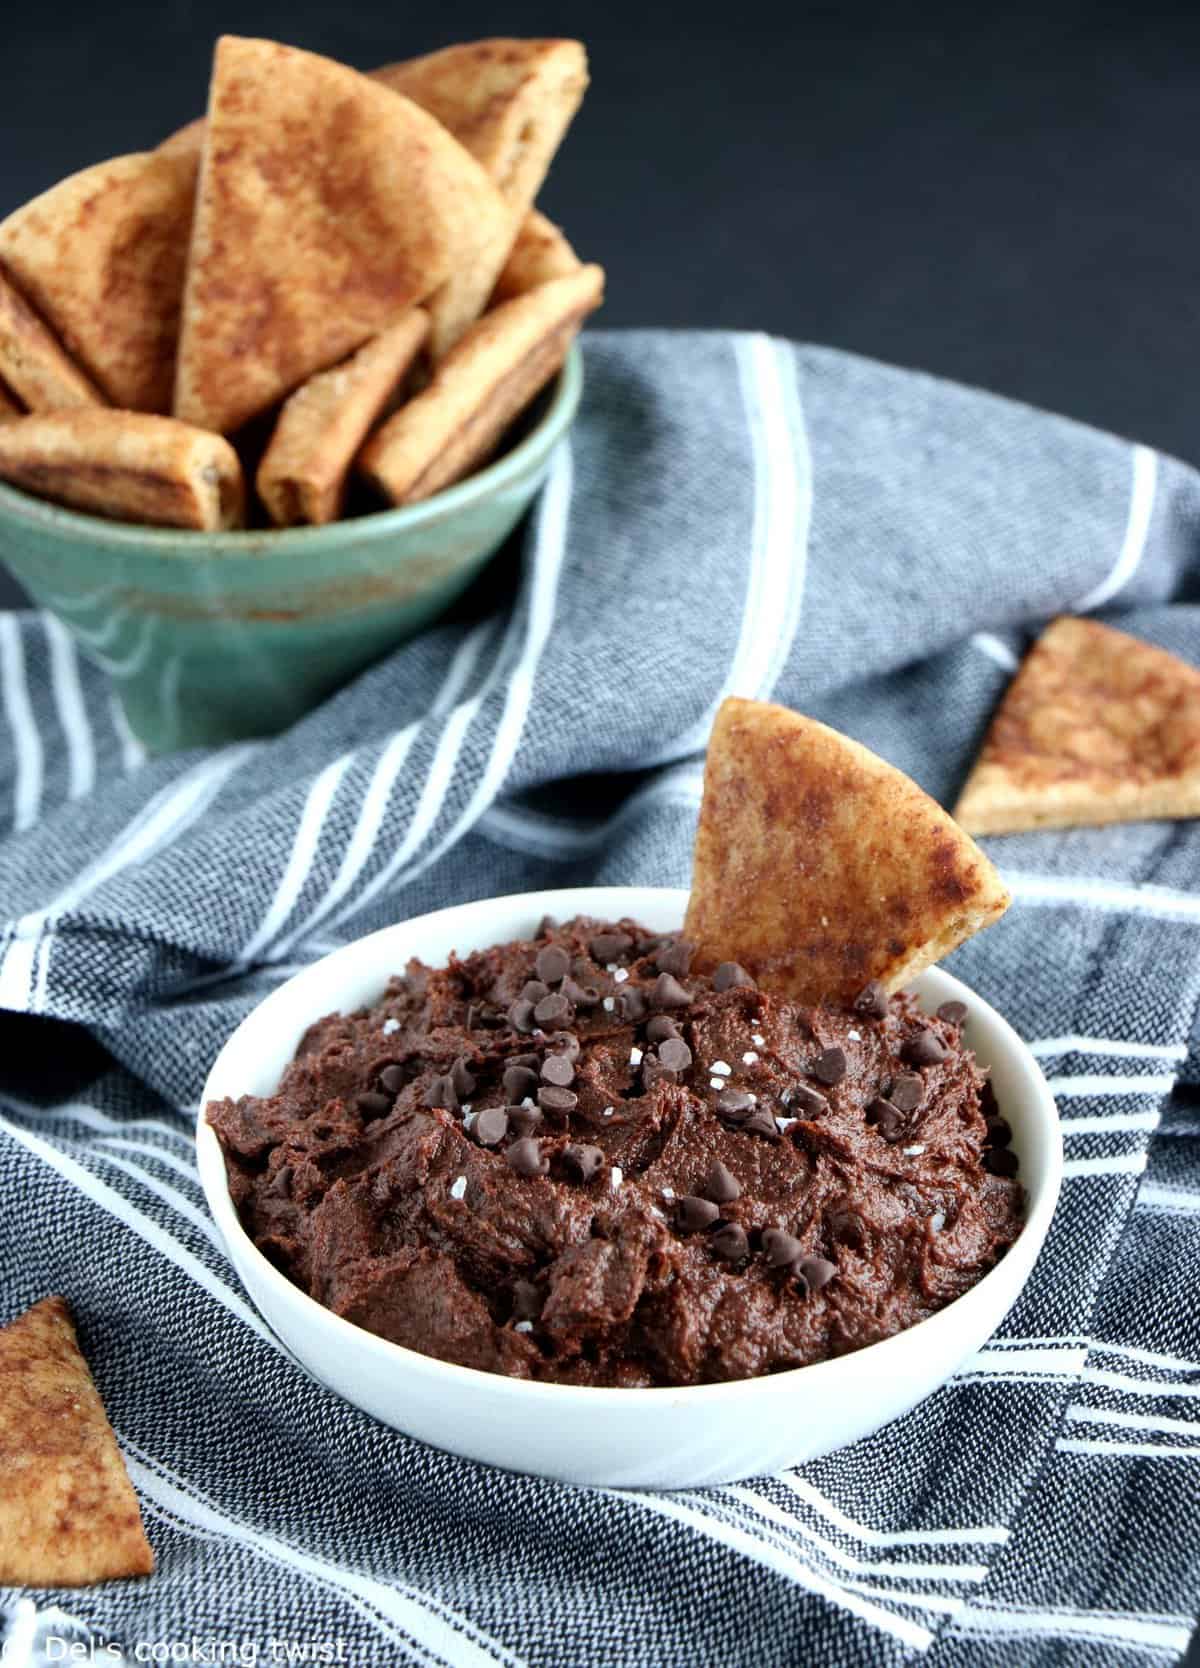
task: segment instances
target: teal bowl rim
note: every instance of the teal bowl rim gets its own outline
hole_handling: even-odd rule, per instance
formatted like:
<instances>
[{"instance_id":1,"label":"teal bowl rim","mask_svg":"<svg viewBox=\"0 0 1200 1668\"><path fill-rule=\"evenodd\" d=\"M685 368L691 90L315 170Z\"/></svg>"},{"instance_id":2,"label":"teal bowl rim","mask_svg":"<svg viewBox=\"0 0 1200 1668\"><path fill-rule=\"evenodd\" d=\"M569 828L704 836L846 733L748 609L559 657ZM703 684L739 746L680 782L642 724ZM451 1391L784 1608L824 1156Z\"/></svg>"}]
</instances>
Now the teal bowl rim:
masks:
<instances>
[{"instance_id":1,"label":"teal bowl rim","mask_svg":"<svg viewBox=\"0 0 1200 1668\"><path fill-rule=\"evenodd\" d=\"M539 453L547 453L569 426L579 405L583 383L582 355L577 342L572 344L556 380L548 407L533 428L503 456L462 481L413 505L378 511L319 526L213 532L192 529L143 526L100 517L58 506L0 482L0 526L4 515L13 515L46 531L56 531L107 545L136 549L140 555L158 555L175 560L216 556L290 554L332 538L354 543L378 535L401 534L477 503L517 479Z\"/></svg>"}]
</instances>

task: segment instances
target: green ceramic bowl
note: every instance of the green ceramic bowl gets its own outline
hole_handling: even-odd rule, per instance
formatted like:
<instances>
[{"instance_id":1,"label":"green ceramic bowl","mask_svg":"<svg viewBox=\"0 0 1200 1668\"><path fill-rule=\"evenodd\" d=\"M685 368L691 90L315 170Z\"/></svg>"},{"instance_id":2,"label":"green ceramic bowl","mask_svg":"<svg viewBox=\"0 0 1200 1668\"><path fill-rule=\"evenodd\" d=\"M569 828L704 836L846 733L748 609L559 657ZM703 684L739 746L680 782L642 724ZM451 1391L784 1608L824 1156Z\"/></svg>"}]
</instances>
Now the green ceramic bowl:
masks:
<instances>
[{"instance_id":1,"label":"green ceramic bowl","mask_svg":"<svg viewBox=\"0 0 1200 1668\"><path fill-rule=\"evenodd\" d=\"M290 724L350 677L435 618L462 592L511 531L545 479L553 448L572 422L582 389L582 359L576 344L529 431L495 462L456 486L413 506L374 513L322 527L212 534L135 526L65 510L0 484L0 556L37 604L59 618L89 658L111 676L133 731L154 752L272 733Z\"/></svg>"}]
</instances>

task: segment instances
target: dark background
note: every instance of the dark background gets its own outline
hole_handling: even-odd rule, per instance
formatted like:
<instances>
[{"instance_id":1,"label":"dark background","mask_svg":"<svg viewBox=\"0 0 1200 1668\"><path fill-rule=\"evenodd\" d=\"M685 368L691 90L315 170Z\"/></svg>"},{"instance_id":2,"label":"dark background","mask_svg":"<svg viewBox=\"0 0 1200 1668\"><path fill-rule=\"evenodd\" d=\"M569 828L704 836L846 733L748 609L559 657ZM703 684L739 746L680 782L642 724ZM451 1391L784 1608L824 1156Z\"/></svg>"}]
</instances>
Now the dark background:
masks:
<instances>
[{"instance_id":1,"label":"dark background","mask_svg":"<svg viewBox=\"0 0 1200 1668\"><path fill-rule=\"evenodd\" d=\"M971 0L952 6L691 6L455 1L406 10L383 0L210 5L161 0L102 7L59 0L51 7L9 2L0 13L0 215L69 172L110 155L145 148L203 109L212 37L223 30L271 36L366 67L486 33L579 35L589 45L594 83L541 200L583 253L609 269L604 324L757 327L923 368L1055 409L1200 462L1200 9L1157 5L1017 4L982 15ZM12 582L0 581L0 604L15 599Z\"/></svg>"}]
</instances>

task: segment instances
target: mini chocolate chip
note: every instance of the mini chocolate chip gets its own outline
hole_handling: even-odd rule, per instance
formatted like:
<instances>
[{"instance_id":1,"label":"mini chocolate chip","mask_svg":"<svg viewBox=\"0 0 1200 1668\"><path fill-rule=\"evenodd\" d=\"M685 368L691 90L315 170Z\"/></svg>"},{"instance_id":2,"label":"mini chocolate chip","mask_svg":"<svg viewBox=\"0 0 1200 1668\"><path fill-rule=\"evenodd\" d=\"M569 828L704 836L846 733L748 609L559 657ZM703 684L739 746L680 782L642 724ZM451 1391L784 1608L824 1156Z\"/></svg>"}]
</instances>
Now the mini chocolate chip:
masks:
<instances>
[{"instance_id":1,"label":"mini chocolate chip","mask_svg":"<svg viewBox=\"0 0 1200 1668\"><path fill-rule=\"evenodd\" d=\"M573 1144L566 1147L563 1153L563 1160L571 1177L584 1185L593 1181L599 1173L604 1163L604 1152L598 1147L586 1144Z\"/></svg>"},{"instance_id":2,"label":"mini chocolate chip","mask_svg":"<svg viewBox=\"0 0 1200 1668\"><path fill-rule=\"evenodd\" d=\"M537 1024L547 1031L565 1028L570 1022L573 1016L573 1011L569 1001L560 991L548 995L538 1002L534 1010L534 1018Z\"/></svg>"},{"instance_id":3,"label":"mini chocolate chip","mask_svg":"<svg viewBox=\"0 0 1200 1668\"><path fill-rule=\"evenodd\" d=\"M655 965L659 972L669 973L681 977L687 976L696 947L684 939L666 940L657 948L654 954Z\"/></svg>"},{"instance_id":4,"label":"mini chocolate chip","mask_svg":"<svg viewBox=\"0 0 1200 1668\"><path fill-rule=\"evenodd\" d=\"M646 1027L646 1038L652 1044L658 1045L671 1038L678 1038L679 1034L676 1022L664 1013L651 1018Z\"/></svg>"},{"instance_id":5,"label":"mini chocolate chip","mask_svg":"<svg viewBox=\"0 0 1200 1668\"><path fill-rule=\"evenodd\" d=\"M952 1000L940 1005L937 1010L937 1017L947 1023L960 1028L966 1020L968 1011L966 1004L960 1001Z\"/></svg>"},{"instance_id":6,"label":"mini chocolate chip","mask_svg":"<svg viewBox=\"0 0 1200 1668\"><path fill-rule=\"evenodd\" d=\"M531 1282L523 1280L516 1280L512 1288L513 1320L534 1320L540 1315L542 1308L542 1297L538 1288Z\"/></svg>"},{"instance_id":7,"label":"mini chocolate chip","mask_svg":"<svg viewBox=\"0 0 1200 1668\"><path fill-rule=\"evenodd\" d=\"M491 1107L481 1110L475 1117L471 1132L478 1143L486 1147L498 1146L507 1136L509 1129L509 1116L503 1107Z\"/></svg>"},{"instance_id":8,"label":"mini chocolate chip","mask_svg":"<svg viewBox=\"0 0 1200 1668\"><path fill-rule=\"evenodd\" d=\"M525 998L520 998L511 1004L507 1012L507 1017L512 1028L518 1032L527 1033L534 1029L534 1004Z\"/></svg>"},{"instance_id":9,"label":"mini chocolate chip","mask_svg":"<svg viewBox=\"0 0 1200 1668\"><path fill-rule=\"evenodd\" d=\"M539 1083L538 1074L527 1067L519 1065L510 1065L504 1072L502 1080L504 1092L512 1102L517 1102L536 1093Z\"/></svg>"},{"instance_id":10,"label":"mini chocolate chip","mask_svg":"<svg viewBox=\"0 0 1200 1668\"><path fill-rule=\"evenodd\" d=\"M601 999L599 991L596 987L579 983L574 977L567 977L562 981L561 992L578 1010L589 1010L595 1007Z\"/></svg>"},{"instance_id":11,"label":"mini chocolate chip","mask_svg":"<svg viewBox=\"0 0 1200 1668\"><path fill-rule=\"evenodd\" d=\"M671 973L661 973L656 980L651 995L652 1006L659 1009L674 1009L688 1006L692 999L691 995Z\"/></svg>"},{"instance_id":12,"label":"mini chocolate chip","mask_svg":"<svg viewBox=\"0 0 1200 1668\"><path fill-rule=\"evenodd\" d=\"M549 985L559 984L570 970L570 958L566 951L557 945L547 945L538 952L535 962L535 971L538 979Z\"/></svg>"},{"instance_id":13,"label":"mini chocolate chip","mask_svg":"<svg viewBox=\"0 0 1200 1668\"><path fill-rule=\"evenodd\" d=\"M920 1105L924 1096L924 1080L916 1074L898 1074L892 1081L887 1092L887 1097L899 1111L906 1113L916 1110Z\"/></svg>"},{"instance_id":14,"label":"mini chocolate chip","mask_svg":"<svg viewBox=\"0 0 1200 1668\"><path fill-rule=\"evenodd\" d=\"M505 1159L513 1170L520 1176L527 1179L543 1174L548 1170L549 1162L541 1153L537 1141L523 1136L511 1144L505 1151Z\"/></svg>"},{"instance_id":15,"label":"mini chocolate chip","mask_svg":"<svg viewBox=\"0 0 1200 1668\"><path fill-rule=\"evenodd\" d=\"M876 1098L868 1105L865 1115L867 1123L875 1126L884 1140L891 1144L899 1140L905 1128L905 1117L893 1103L881 1098Z\"/></svg>"},{"instance_id":16,"label":"mini chocolate chip","mask_svg":"<svg viewBox=\"0 0 1200 1668\"><path fill-rule=\"evenodd\" d=\"M822 1116L829 1111L829 1102L820 1092L802 1084L796 1084L789 1090L786 1103L791 1113L809 1120Z\"/></svg>"},{"instance_id":17,"label":"mini chocolate chip","mask_svg":"<svg viewBox=\"0 0 1200 1668\"><path fill-rule=\"evenodd\" d=\"M722 1116L731 1121L742 1122L749 1117L755 1106L755 1098L750 1092L734 1088L728 1088L719 1092L716 1097L716 1110Z\"/></svg>"},{"instance_id":18,"label":"mini chocolate chip","mask_svg":"<svg viewBox=\"0 0 1200 1668\"><path fill-rule=\"evenodd\" d=\"M536 1003L549 994L549 987L539 979L529 979L523 986L521 994L524 999Z\"/></svg>"},{"instance_id":19,"label":"mini chocolate chip","mask_svg":"<svg viewBox=\"0 0 1200 1668\"><path fill-rule=\"evenodd\" d=\"M732 1263L740 1262L749 1255L749 1243L745 1230L737 1223L728 1223L710 1236L708 1243L719 1256Z\"/></svg>"},{"instance_id":20,"label":"mini chocolate chip","mask_svg":"<svg viewBox=\"0 0 1200 1668\"><path fill-rule=\"evenodd\" d=\"M755 988L756 982L750 973L736 961L726 961L718 965L712 976L713 989L719 993L731 988L740 987Z\"/></svg>"},{"instance_id":21,"label":"mini chocolate chip","mask_svg":"<svg viewBox=\"0 0 1200 1668\"><path fill-rule=\"evenodd\" d=\"M685 1232L695 1232L707 1230L718 1220L720 1212L717 1206L709 1200L693 1195L688 1195L680 1198L677 1203L677 1219L680 1226Z\"/></svg>"},{"instance_id":22,"label":"mini chocolate chip","mask_svg":"<svg viewBox=\"0 0 1200 1668\"><path fill-rule=\"evenodd\" d=\"M989 1144L993 1147L998 1148L1006 1147L1011 1143L1012 1131L1007 1121L1001 1115L986 1119L987 1136Z\"/></svg>"},{"instance_id":23,"label":"mini chocolate chip","mask_svg":"<svg viewBox=\"0 0 1200 1668\"><path fill-rule=\"evenodd\" d=\"M710 1167L698 1192L718 1205L731 1202L739 1197L742 1191L739 1183L725 1164L716 1159Z\"/></svg>"},{"instance_id":24,"label":"mini chocolate chip","mask_svg":"<svg viewBox=\"0 0 1200 1668\"><path fill-rule=\"evenodd\" d=\"M828 1086L835 1086L845 1075L847 1067L845 1054L841 1048L835 1047L824 1050L808 1068L809 1074Z\"/></svg>"},{"instance_id":25,"label":"mini chocolate chip","mask_svg":"<svg viewBox=\"0 0 1200 1668\"><path fill-rule=\"evenodd\" d=\"M627 1024L637 1024L645 1017L646 1005L644 994L639 988L626 984L619 991L616 998L616 1011L620 1019Z\"/></svg>"},{"instance_id":26,"label":"mini chocolate chip","mask_svg":"<svg viewBox=\"0 0 1200 1668\"><path fill-rule=\"evenodd\" d=\"M425 1092L424 1105L430 1108L439 1108L455 1111L459 1110L460 1103L450 1075L442 1075L434 1078Z\"/></svg>"},{"instance_id":27,"label":"mini chocolate chip","mask_svg":"<svg viewBox=\"0 0 1200 1668\"><path fill-rule=\"evenodd\" d=\"M772 1140L779 1140L780 1132L773 1116L767 1110L760 1109L753 1112L740 1126L743 1131Z\"/></svg>"},{"instance_id":28,"label":"mini chocolate chip","mask_svg":"<svg viewBox=\"0 0 1200 1668\"><path fill-rule=\"evenodd\" d=\"M906 1062L919 1068L930 1066L938 1063L946 1057L947 1048L931 1030L926 1029L919 1032L902 1046L901 1055Z\"/></svg>"},{"instance_id":29,"label":"mini chocolate chip","mask_svg":"<svg viewBox=\"0 0 1200 1668\"><path fill-rule=\"evenodd\" d=\"M578 1096L572 1091L564 1087L550 1086L539 1089L537 1097L538 1105L544 1110L564 1114L568 1113L574 1109L578 1103Z\"/></svg>"},{"instance_id":30,"label":"mini chocolate chip","mask_svg":"<svg viewBox=\"0 0 1200 1668\"><path fill-rule=\"evenodd\" d=\"M450 1074L451 1080L460 1101L470 1097L477 1087L476 1079L469 1069L466 1058L460 1056L454 1063Z\"/></svg>"},{"instance_id":31,"label":"mini chocolate chip","mask_svg":"<svg viewBox=\"0 0 1200 1668\"><path fill-rule=\"evenodd\" d=\"M775 1268L786 1268L796 1263L802 1255L802 1246L800 1241L789 1233L777 1228L770 1228L763 1231L762 1238L762 1248L768 1265Z\"/></svg>"},{"instance_id":32,"label":"mini chocolate chip","mask_svg":"<svg viewBox=\"0 0 1200 1668\"><path fill-rule=\"evenodd\" d=\"M632 936L620 931L614 931L595 935L589 942L589 952L596 963L604 965L618 961L623 956L634 946Z\"/></svg>"},{"instance_id":33,"label":"mini chocolate chip","mask_svg":"<svg viewBox=\"0 0 1200 1668\"><path fill-rule=\"evenodd\" d=\"M541 1110L535 1106L527 1106L518 1104L506 1107L510 1127L516 1136L530 1136L541 1126L543 1119Z\"/></svg>"},{"instance_id":34,"label":"mini chocolate chip","mask_svg":"<svg viewBox=\"0 0 1200 1668\"><path fill-rule=\"evenodd\" d=\"M984 1152L982 1159L983 1167L992 1174L1003 1177L1013 1177L1019 1168L1018 1156L1009 1148L994 1147Z\"/></svg>"},{"instance_id":35,"label":"mini chocolate chip","mask_svg":"<svg viewBox=\"0 0 1200 1668\"><path fill-rule=\"evenodd\" d=\"M405 1074L402 1067L397 1064L389 1064L380 1073L379 1081L383 1091L394 1096L399 1094L405 1086Z\"/></svg>"},{"instance_id":36,"label":"mini chocolate chip","mask_svg":"<svg viewBox=\"0 0 1200 1668\"><path fill-rule=\"evenodd\" d=\"M543 1083L563 1088L569 1088L574 1079L575 1073L571 1059L565 1054L550 1053L541 1065L541 1079Z\"/></svg>"},{"instance_id":37,"label":"mini chocolate chip","mask_svg":"<svg viewBox=\"0 0 1200 1668\"><path fill-rule=\"evenodd\" d=\"M819 1291L831 1281L837 1272L836 1264L822 1257L811 1257L803 1260L799 1266L799 1271L811 1291Z\"/></svg>"},{"instance_id":38,"label":"mini chocolate chip","mask_svg":"<svg viewBox=\"0 0 1200 1668\"><path fill-rule=\"evenodd\" d=\"M539 923L533 936L536 940L545 937L557 927L557 919L549 914L544 914Z\"/></svg>"},{"instance_id":39,"label":"mini chocolate chip","mask_svg":"<svg viewBox=\"0 0 1200 1668\"><path fill-rule=\"evenodd\" d=\"M888 1012L888 996L880 982L872 980L856 996L853 1003L853 1010L867 1019L882 1020Z\"/></svg>"},{"instance_id":40,"label":"mini chocolate chip","mask_svg":"<svg viewBox=\"0 0 1200 1668\"><path fill-rule=\"evenodd\" d=\"M993 1117L1001 1115L993 1086L990 1080L985 1080L980 1091L980 1107L986 1117Z\"/></svg>"},{"instance_id":41,"label":"mini chocolate chip","mask_svg":"<svg viewBox=\"0 0 1200 1668\"><path fill-rule=\"evenodd\" d=\"M363 1092L356 1097L355 1105L365 1118L374 1118L386 1114L391 1108L394 1100L389 1095L376 1092Z\"/></svg>"},{"instance_id":42,"label":"mini chocolate chip","mask_svg":"<svg viewBox=\"0 0 1200 1668\"><path fill-rule=\"evenodd\" d=\"M673 1072L682 1072L692 1064L692 1054L690 1048L681 1038L675 1036L664 1039L658 1047L658 1058L667 1069Z\"/></svg>"}]
</instances>

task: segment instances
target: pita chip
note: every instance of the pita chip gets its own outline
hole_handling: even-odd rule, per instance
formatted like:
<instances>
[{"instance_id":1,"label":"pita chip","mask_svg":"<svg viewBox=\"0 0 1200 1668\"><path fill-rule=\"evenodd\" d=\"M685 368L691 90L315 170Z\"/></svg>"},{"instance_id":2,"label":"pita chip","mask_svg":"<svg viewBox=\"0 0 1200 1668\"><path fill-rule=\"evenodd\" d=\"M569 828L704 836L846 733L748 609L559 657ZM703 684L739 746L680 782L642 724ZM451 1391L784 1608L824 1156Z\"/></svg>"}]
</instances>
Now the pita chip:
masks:
<instances>
[{"instance_id":1,"label":"pita chip","mask_svg":"<svg viewBox=\"0 0 1200 1668\"><path fill-rule=\"evenodd\" d=\"M100 1398L78 1345L67 1302L62 1297L49 1297L0 1330L0 1526L0 1585L44 1587L80 1586L115 1578L151 1574L155 1560L142 1528L138 1504Z\"/></svg>"},{"instance_id":2,"label":"pita chip","mask_svg":"<svg viewBox=\"0 0 1200 1668\"><path fill-rule=\"evenodd\" d=\"M0 381L0 421L8 421L16 418L23 414L22 408L18 403L15 396Z\"/></svg>"},{"instance_id":3,"label":"pita chip","mask_svg":"<svg viewBox=\"0 0 1200 1668\"><path fill-rule=\"evenodd\" d=\"M365 344L345 363L311 378L286 401L256 475L257 492L275 525L322 524L336 520L341 510L350 466L364 439L413 363L428 333L428 316L419 309L412 309L390 328Z\"/></svg>"},{"instance_id":4,"label":"pita chip","mask_svg":"<svg viewBox=\"0 0 1200 1668\"><path fill-rule=\"evenodd\" d=\"M0 224L0 260L21 292L47 322L71 356L112 404L126 409L164 413L170 411L183 281L195 192L196 160L155 153L142 153L115 158L75 174L15 211Z\"/></svg>"},{"instance_id":5,"label":"pita chip","mask_svg":"<svg viewBox=\"0 0 1200 1668\"><path fill-rule=\"evenodd\" d=\"M490 303L496 305L557 278L569 275L579 269L581 262L560 228L535 209L523 221L509 256L497 279Z\"/></svg>"},{"instance_id":6,"label":"pita chip","mask_svg":"<svg viewBox=\"0 0 1200 1668\"><path fill-rule=\"evenodd\" d=\"M207 126L206 117L198 117L174 132L159 143L156 151L160 154L190 159L198 169L203 148Z\"/></svg>"},{"instance_id":7,"label":"pita chip","mask_svg":"<svg viewBox=\"0 0 1200 1668\"><path fill-rule=\"evenodd\" d=\"M50 331L0 269L0 374L7 386L31 412L44 412L105 405L104 397L87 376L73 363Z\"/></svg>"},{"instance_id":8,"label":"pita chip","mask_svg":"<svg viewBox=\"0 0 1200 1668\"><path fill-rule=\"evenodd\" d=\"M906 776L845 735L776 705L731 698L721 704L710 737L685 936L696 944L699 966L737 960L764 988L800 1002L849 1001L872 979L893 992L1004 912L1010 900L991 863L949 815Z\"/></svg>"},{"instance_id":9,"label":"pita chip","mask_svg":"<svg viewBox=\"0 0 1200 1668\"><path fill-rule=\"evenodd\" d=\"M33 494L70 507L116 520L210 531L240 527L243 521L244 493L241 465L231 445L219 436L166 417L97 408L35 415L0 425L0 478Z\"/></svg>"},{"instance_id":10,"label":"pita chip","mask_svg":"<svg viewBox=\"0 0 1200 1668\"><path fill-rule=\"evenodd\" d=\"M489 209L494 189L479 165L434 119L407 99L331 60L272 42L224 36L217 44L185 290L174 402L175 416L222 433L231 432L287 395L310 375L337 363L443 284L477 236L476 223Z\"/></svg>"},{"instance_id":11,"label":"pita chip","mask_svg":"<svg viewBox=\"0 0 1200 1668\"><path fill-rule=\"evenodd\" d=\"M374 71L372 77L427 110L476 158L496 185L503 209L478 224L475 247L431 302L430 358L436 365L483 310L508 257L522 221L543 182L553 157L588 85L586 53L579 41L491 39L458 45Z\"/></svg>"},{"instance_id":12,"label":"pita chip","mask_svg":"<svg viewBox=\"0 0 1200 1668\"><path fill-rule=\"evenodd\" d=\"M399 409L368 441L359 458L359 468L383 494L399 505L423 499L462 478L490 455L513 420L560 367L585 316L602 303L604 278L603 269L593 265L510 301L481 317L437 368L428 386Z\"/></svg>"},{"instance_id":13,"label":"pita chip","mask_svg":"<svg viewBox=\"0 0 1200 1668\"><path fill-rule=\"evenodd\" d=\"M954 813L969 832L986 834L1104 824L1121 821L1200 816L1200 672L1169 653L1093 620L1062 617L1052 623L1027 655L1000 704Z\"/></svg>"}]
</instances>

